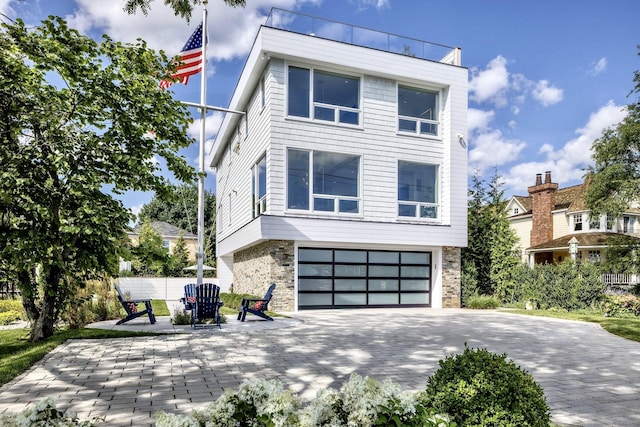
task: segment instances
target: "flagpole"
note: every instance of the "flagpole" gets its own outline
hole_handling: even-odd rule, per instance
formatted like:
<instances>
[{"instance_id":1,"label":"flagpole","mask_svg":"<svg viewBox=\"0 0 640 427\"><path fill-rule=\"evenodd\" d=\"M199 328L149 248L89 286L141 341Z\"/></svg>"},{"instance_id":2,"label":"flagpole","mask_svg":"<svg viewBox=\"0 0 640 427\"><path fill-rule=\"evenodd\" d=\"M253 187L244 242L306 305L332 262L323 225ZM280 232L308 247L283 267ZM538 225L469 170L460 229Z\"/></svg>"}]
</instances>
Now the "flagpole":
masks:
<instances>
[{"instance_id":1,"label":"flagpole","mask_svg":"<svg viewBox=\"0 0 640 427\"><path fill-rule=\"evenodd\" d=\"M197 285L203 284L204 250L204 200L205 194L204 190L205 178L205 144L206 94L206 84L207 76L206 71L207 59L206 55L207 45L207 0L203 0L202 35L202 57L201 80L201 96L200 121L201 119L199 150L199 170L198 193L198 251L196 255L197 261Z\"/></svg>"}]
</instances>

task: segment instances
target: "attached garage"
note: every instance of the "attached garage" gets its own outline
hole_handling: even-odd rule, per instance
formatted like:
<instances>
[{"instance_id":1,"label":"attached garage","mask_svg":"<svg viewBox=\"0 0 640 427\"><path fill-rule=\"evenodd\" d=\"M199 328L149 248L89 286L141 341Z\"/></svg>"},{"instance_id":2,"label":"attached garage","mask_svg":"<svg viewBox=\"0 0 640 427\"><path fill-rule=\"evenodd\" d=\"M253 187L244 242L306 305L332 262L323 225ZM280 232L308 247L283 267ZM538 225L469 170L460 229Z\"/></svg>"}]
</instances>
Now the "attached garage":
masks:
<instances>
[{"instance_id":1,"label":"attached garage","mask_svg":"<svg viewBox=\"0 0 640 427\"><path fill-rule=\"evenodd\" d=\"M319 248L298 248L297 261L298 304L299 310L312 309L369 307L431 307L432 273L432 252L366 250Z\"/></svg>"}]
</instances>

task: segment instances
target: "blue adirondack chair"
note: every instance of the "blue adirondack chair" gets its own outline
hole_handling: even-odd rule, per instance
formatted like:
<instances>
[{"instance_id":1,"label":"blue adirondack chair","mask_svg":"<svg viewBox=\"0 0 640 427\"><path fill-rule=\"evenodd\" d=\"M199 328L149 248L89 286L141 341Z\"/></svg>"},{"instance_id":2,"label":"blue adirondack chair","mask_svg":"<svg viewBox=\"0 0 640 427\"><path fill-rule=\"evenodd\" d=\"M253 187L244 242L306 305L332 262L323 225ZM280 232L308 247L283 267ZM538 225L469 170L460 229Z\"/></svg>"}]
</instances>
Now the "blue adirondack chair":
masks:
<instances>
[{"instance_id":1,"label":"blue adirondack chair","mask_svg":"<svg viewBox=\"0 0 640 427\"><path fill-rule=\"evenodd\" d=\"M221 327L221 316L219 310L223 303L220 299L219 293L220 289L217 285L210 283L203 283L203 284L195 287L195 300L191 312L191 325L194 329L198 326L205 326L203 322L211 318L220 329Z\"/></svg>"},{"instance_id":2,"label":"blue adirondack chair","mask_svg":"<svg viewBox=\"0 0 640 427\"><path fill-rule=\"evenodd\" d=\"M273 318L266 314L266 312L268 309L268 305L272 297L272 294L276 286L275 284L271 284L266 293L264 297L260 299L255 299L243 298L239 311L237 319L244 323L247 313L250 313L263 318L267 320L273 321Z\"/></svg>"},{"instance_id":3,"label":"blue adirondack chair","mask_svg":"<svg viewBox=\"0 0 640 427\"><path fill-rule=\"evenodd\" d=\"M180 299L180 302L184 304L184 310L193 310L195 303L195 292L196 284L191 283L184 286L184 297Z\"/></svg>"},{"instance_id":4,"label":"blue adirondack chair","mask_svg":"<svg viewBox=\"0 0 640 427\"><path fill-rule=\"evenodd\" d=\"M126 299L118 285L114 285L119 303L120 302L127 315L116 323L118 325L144 315L148 315L151 324L156 324L156 319L152 309L151 300L147 299ZM142 310L138 310L138 303L144 303L146 309Z\"/></svg>"}]
</instances>

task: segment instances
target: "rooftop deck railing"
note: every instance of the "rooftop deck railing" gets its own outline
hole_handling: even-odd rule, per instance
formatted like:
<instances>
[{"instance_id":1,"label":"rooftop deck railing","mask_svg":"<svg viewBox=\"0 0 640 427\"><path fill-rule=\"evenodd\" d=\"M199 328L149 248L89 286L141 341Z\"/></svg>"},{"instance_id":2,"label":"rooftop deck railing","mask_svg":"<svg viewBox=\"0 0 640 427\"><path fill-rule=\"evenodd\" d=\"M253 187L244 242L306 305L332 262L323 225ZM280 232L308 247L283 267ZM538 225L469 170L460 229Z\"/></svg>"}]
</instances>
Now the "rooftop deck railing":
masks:
<instances>
[{"instance_id":1,"label":"rooftop deck railing","mask_svg":"<svg viewBox=\"0 0 640 427\"><path fill-rule=\"evenodd\" d=\"M396 35L388 33L333 21L281 9L273 8L266 21L265 25L270 27L331 40L385 51L458 66L461 66L461 49L444 45Z\"/></svg>"}]
</instances>

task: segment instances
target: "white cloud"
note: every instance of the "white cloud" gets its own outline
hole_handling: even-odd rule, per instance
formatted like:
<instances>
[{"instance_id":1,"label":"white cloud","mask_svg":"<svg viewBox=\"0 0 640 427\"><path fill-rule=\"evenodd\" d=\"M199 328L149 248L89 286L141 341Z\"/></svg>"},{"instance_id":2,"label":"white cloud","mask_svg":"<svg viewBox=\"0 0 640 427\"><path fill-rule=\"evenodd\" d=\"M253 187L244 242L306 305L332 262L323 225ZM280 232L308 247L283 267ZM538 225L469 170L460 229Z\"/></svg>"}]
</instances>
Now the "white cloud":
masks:
<instances>
[{"instance_id":1,"label":"white cloud","mask_svg":"<svg viewBox=\"0 0 640 427\"><path fill-rule=\"evenodd\" d=\"M205 138L214 138L218 131L224 117L224 113L216 111L205 116ZM195 112L192 116L195 118L194 122L190 124L188 128L187 133L189 137L199 139L201 126L201 123L199 119L199 113Z\"/></svg>"},{"instance_id":2,"label":"white cloud","mask_svg":"<svg viewBox=\"0 0 640 427\"><path fill-rule=\"evenodd\" d=\"M600 74L606 70L608 64L607 61L606 57L602 57L602 58L598 60L594 65L593 63L589 71L589 74L596 76Z\"/></svg>"},{"instance_id":3,"label":"white cloud","mask_svg":"<svg viewBox=\"0 0 640 427\"><path fill-rule=\"evenodd\" d=\"M469 161L470 169L476 169L481 173L488 168L505 164L516 160L521 151L527 146L524 142L516 140L509 140L505 138L499 130L492 130L488 132L482 133L474 137L472 144L475 147L469 151Z\"/></svg>"},{"instance_id":4,"label":"white cloud","mask_svg":"<svg viewBox=\"0 0 640 427\"><path fill-rule=\"evenodd\" d=\"M556 149L550 144L545 144L540 148L539 153L544 154L547 159L537 162L529 162L518 164L512 167L504 179L512 192L526 194L526 188L535 183L535 174L547 171L552 171L552 180L560 184L583 179L587 167L593 164L591 147L594 141L602 135L603 130L614 126L623 120L626 115L626 109L610 101L598 110L591 114L585 126L576 130L577 136L566 142L561 148Z\"/></svg>"},{"instance_id":5,"label":"white cloud","mask_svg":"<svg viewBox=\"0 0 640 427\"><path fill-rule=\"evenodd\" d=\"M489 62L486 69L479 71L476 69L471 69L471 80L469 83L469 90L471 99L477 102L491 102L498 106L504 106L506 103L506 92L509 86L509 74L506 67L507 61L503 56L498 56Z\"/></svg>"},{"instance_id":6,"label":"white cloud","mask_svg":"<svg viewBox=\"0 0 640 427\"><path fill-rule=\"evenodd\" d=\"M13 10L10 5L11 1L12 0L0 0L0 14L5 15L11 17L13 14Z\"/></svg>"},{"instance_id":7,"label":"white cloud","mask_svg":"<svg viewBox=\"0 0 640 427\"><path fill-rule=\"evenodd\" d=\"M390 0L350 0L350 2L356 6L358 10L362 11L372 7L379 10L390 7Z\"/></svg>"},{"instance_id":8,"label":"white cloud","mask_svg":"<svg viewBox=\"0 0 640 427\"><path fill-rule=\"evenodd\" d=\"M546 80L540 80L532 91L532 96L545 107L555 104L559 102L563 99L563 90L553 86Z\"/></svg>"},{"instance_id":9,"label":"white cloud","mask_svg":"<svg viewBox=\"0 0 640 427\"><path fill-rule=\"evenodd\" d=\"M132 16L123 11L122 1L99 2L92 0L77 0L78 10L71 16L66 17L69 24L85 34L94 29L108 34L117 41L134 42L138 38L145 40L150 48L157 50L163 49L169 57L177 54L194 30L201 17L201 10L197 7L188 25L184 19L175 16L174 11L159 1L152 2L152 7L146 16L139 11ZM243 8L231 8L221 1L210 2L208 9L208 32L209 38L208 55L211 60L228 60L246 55L250 49L255 37L256 32L260 25L264 24L268 12L272 6L293 10L301 3L317 3L319 0L252 0Z\"/></svg>"},{"instance_id":10,"label":"white cloud","mask_svg":"<svg viewBox=\"0 0 640 427\"><path fill-rule=\"evenodd\" d=\"M475 130L486 130L490 122L494 119L495 115L495 111L487 111L471 108L469 108L468 111L467 122L467 126L468 132L472 132Z\"/></svg>"}]
</instances>

